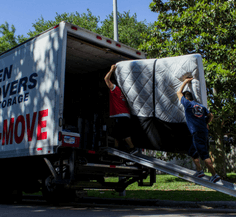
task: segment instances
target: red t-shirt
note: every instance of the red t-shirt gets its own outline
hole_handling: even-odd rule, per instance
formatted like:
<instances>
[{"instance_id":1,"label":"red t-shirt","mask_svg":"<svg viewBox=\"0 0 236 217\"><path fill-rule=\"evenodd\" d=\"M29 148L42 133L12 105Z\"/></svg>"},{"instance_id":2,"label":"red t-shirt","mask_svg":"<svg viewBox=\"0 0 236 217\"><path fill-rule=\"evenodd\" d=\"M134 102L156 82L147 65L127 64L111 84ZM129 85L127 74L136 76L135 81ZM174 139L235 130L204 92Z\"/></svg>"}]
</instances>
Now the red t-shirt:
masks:
<instances>
[{"instance_id":1,"label":"red t-shirt","mask_svg":"<svg viewBox=\"0 0 236 217\"><path fill-rule=\"evenodd\" d=\"M125 116L130 117L130 112L129 108L127 104L127 102L121 90L118 86L115 85L113 90L110 90L110 117L121 117Z\"/></svg>"}]
</instances>

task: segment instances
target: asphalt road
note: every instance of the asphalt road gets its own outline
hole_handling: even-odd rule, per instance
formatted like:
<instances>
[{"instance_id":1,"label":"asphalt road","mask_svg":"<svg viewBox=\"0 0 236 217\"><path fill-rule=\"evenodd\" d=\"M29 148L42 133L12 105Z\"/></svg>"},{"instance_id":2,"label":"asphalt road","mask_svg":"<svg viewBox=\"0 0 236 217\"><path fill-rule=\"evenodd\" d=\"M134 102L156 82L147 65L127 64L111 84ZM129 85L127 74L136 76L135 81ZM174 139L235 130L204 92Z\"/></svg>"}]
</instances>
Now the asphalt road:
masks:
<instances>
[{"instance_id":1,"label":"asphalt road","mask_svg":"<svg viewBox=\"0 0 236 217\"><path fill-rule=\"evenodd\" d=\"M227 212L230 210L221 211L216 209L209 212L209 210L197 209L199 210L189 209L176 209L166 208L144 207L124 207L118 206L114 207L100 206L89 206L83 205L83 206L72 204L74 205L70 205L50 206L45 204L39 203L27 203L19 205L18 204L6 205L0 205L0 217L65 217L96 217L125 217L150 216L154 217L158 216L173 217L177 217L181 216L185 217L204 216L210 217L221 216L235 216L236 213Z\"/></svg>"},{"instance_id":2,"label":"asphalt road","mask_svg":"<svg viewBox=\"0 0 236 217\"><path fill-rule=\"evenodd\" d=\"M65 217L63 216L70 217L109 217L126 217L149 216L154 217L158 216L171 217L179 217L181 216L186 217L205 216L209 217L218 216L236 216L236 209L223 208L212 207L207 204L197 208L184 206L177 206L173 202L172 206L169 202L169 206L160 206L160 204L155 206L148 206L148 204L141 206L140 204L132 205L117 204L93 203L82 203L76 202L71 203L56 205L58 206L49 205L43 200L39 200L24 200L22 204L10 204L8 205L0 204L0 217Z\"/></svg>"}]
</instances>

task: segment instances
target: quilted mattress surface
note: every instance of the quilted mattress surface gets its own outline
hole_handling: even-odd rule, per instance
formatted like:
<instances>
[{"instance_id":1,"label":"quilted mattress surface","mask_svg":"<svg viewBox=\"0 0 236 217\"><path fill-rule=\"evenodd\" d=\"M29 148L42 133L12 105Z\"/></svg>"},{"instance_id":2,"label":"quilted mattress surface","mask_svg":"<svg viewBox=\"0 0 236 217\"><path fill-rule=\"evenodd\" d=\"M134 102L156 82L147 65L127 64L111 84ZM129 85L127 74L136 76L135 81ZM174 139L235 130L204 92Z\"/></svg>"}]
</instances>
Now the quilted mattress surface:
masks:
<instances>
[{"instance_id":1,"label":"quilted mattress surface","mask_svg":"<svg viewBox=\"0 0 236 217\"><path fill-rule=\"evenodd\" d=\"M187 77L193 77L191 84L186 85L184 91L187 90L191 91L196 101L206 106L206 88L202 63L201 55L197 54L189 55L174 57L159 59L153 59L129 61L124 61L117 63L117 69L115 73L117 78L118 85L120 86L128 101L132 114L144 117L149 117L153 116L154 109L155 107L155 116L164 121L177 123L181 122L185 122L184 110L183 107L179 101L176 94L183 81ZM153 72L154 66L155 64L155 72ZM153 96L155 96L155 100L153 100Z\"/></svg>"},{"instance_id":2,"label":"quilted mattress surface","mask_svg":"<svg viewBox=\"0 0 236 217\"><path fill-rule=\"evenodd\" d=\"M157 59L149 59L125 61L117 63L117 68L115 72L116 80L127 100L130 107L132 116L134 117L135 127L139 125L136 132L142 133L140 136L149 140L149 149L166 150L166 143L171 142L178 141L176 136L182 141L182 137L176 135L180 133L177 129L181 127L181 133L189 134L186 124L183 105L179 101L176 93L186 77L192 77L194 78L191 83L186 85L184 91L188 90L193 93L194 99L198 102L206 106L207 106L206 89L202 60L200 53L189 55ZM185 143L184 152L187 150L188 143L191 143L189 137L188 141L183 141ZM170 137L172 136L173 140L169 140L163 137L163 135ZM170 148L170 151L177 151ZM181 148L176 152L181 152ZM145 145L141 145L143 149Z\"/></svg>"}]
</instances>

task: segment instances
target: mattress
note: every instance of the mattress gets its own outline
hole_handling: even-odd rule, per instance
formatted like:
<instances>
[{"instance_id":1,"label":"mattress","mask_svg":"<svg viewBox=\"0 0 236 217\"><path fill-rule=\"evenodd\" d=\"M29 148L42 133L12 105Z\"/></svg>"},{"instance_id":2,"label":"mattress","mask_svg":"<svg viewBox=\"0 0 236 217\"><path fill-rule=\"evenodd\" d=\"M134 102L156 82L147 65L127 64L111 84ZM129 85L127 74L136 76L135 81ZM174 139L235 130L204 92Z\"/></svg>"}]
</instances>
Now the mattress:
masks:
<instances>
[{"instance_id":1,"label":"mattress","mask_svg":"<svg viewBox=\"0 0 236 217\"><path fill-rule=\"evenodd\" d=\"M181 56L158 59L150 59L123 61L116 64L117 66L115 73L116 79L118 84L126 98L130 108L131 112L133 126L132 133L132 139L137 147L165 151L186 153L192 141L191 136L186 124L184 109L176 94L186 77L193 77L192 82L187 84L184 89L192 92L194 99L205 106L207 106L206 88L202 59L200 54L192 54Z\"/></svg>"}]
</instances>

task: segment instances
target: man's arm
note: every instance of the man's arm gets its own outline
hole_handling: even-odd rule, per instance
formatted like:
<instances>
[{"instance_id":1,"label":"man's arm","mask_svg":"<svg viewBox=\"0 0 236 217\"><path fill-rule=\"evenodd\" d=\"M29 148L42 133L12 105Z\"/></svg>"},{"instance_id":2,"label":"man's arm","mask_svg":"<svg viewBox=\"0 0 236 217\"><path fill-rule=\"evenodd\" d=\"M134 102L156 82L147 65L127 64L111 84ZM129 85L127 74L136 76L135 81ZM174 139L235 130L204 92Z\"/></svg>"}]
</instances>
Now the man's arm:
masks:
<instances>
[{"instance_id":1,"label":"man's arm","mask_svg":"<svg viewBox=\"0 0 236 217\"><path fill-rule=\"evenodd\" d=\"M212 113L208 113L207 116L207 128L209 131L209 125L208 124L213 120L214 116Z\"/></svg>"},{"instance_id":2,"label":"man's arm","mask_svg":"<svg viewBox=\"0 0 236 217\"><path fill-rule=\"evenodd\" d=\"M177 90L177 95L180 102L182 97L183 97L183 93L182 92L185 86L188 82L192 82L190 81L194 79L192 78L186 78L183 83L180 87L178 91Z\"/></svg>"},{"instance_id":3,"label":"man's arm","mask_svg":"<svg viewBox=\"0 0 236 217\"><path fill-rule=\"evenodd\" d=\"M111 91L114 87L114 85L110 80L112 74L115 70L116 69L116 65L112 65L110 70L106 75L104 78L106 84Z\"/></svg>"}]
</instances>

